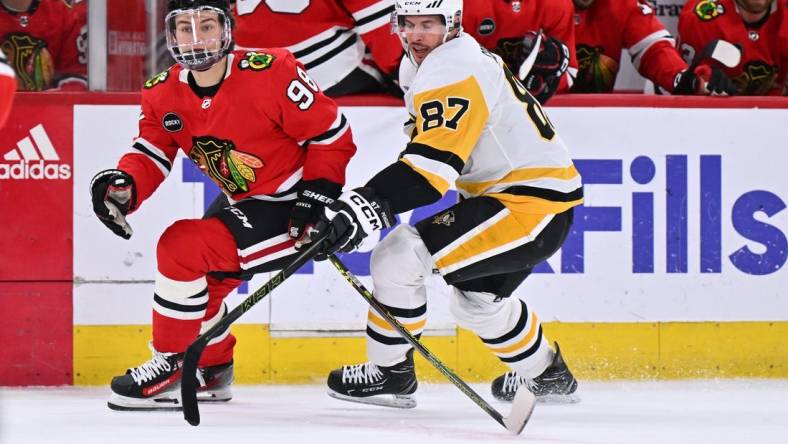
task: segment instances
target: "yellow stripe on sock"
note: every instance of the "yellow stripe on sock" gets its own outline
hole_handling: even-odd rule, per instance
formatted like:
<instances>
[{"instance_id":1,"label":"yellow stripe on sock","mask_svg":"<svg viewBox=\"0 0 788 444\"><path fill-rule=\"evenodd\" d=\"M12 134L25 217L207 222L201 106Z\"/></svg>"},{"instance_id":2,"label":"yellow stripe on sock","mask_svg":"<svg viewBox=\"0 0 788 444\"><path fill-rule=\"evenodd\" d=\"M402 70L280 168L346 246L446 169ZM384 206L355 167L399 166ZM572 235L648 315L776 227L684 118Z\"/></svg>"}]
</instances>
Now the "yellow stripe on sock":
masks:
<instances>
[{"instance_id":1,"label":"yellow stripe on sock","mask_svg":"<svg viewBox=\"0 0 788 444\"><path fill-rule=\"evenodd\" d=\"M388 322L378 316L378 315L371 311L368 311L368 320L373 324L383 329L390 331L397 331L389 325ZM409 331L413 332L417 330L423 329L426 323L426 318L419 321L412 323L401 323Z\"/></svg>"},{"instance_id":2,"label":"yellow stripe on sock","mask_svg":"<svg viewBox=\"0 0 788 444\"><path fill-rule=\"evenodd\" d=\"M492 352L499 354L506 354L525 347L534 337L538 330L538 320L535 312L531 312L531 327L527 334L523 338L523 339L514 344L508 346L497 348L493 347L489 347Z\"/></svg>"}]
</instances>

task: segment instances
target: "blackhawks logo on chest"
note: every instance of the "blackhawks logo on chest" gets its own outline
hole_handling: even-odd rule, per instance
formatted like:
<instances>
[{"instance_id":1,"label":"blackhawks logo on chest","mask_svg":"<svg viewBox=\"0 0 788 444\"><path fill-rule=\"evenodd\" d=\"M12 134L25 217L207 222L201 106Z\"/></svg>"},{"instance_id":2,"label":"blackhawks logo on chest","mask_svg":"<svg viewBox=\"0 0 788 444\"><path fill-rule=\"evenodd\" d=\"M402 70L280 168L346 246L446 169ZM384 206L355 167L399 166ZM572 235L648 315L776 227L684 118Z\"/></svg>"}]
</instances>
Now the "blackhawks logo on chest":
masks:
<instances>
[{"instance_id":1,"label":"blackhawks logo on chest","mask_svg":"<svg viewBox=\"0 0 788 444\"><path fill-rule=\"evenodd\" d=\"M264 164L261 159L253 155L237 150L232 141L219 139L209 136L201 136L193 138L193 145L189 155L190 159L207 175L228 194L233 195L248 192L251 184L256 181L256 169L262 168Z\"/></svg>"}]
</instances>

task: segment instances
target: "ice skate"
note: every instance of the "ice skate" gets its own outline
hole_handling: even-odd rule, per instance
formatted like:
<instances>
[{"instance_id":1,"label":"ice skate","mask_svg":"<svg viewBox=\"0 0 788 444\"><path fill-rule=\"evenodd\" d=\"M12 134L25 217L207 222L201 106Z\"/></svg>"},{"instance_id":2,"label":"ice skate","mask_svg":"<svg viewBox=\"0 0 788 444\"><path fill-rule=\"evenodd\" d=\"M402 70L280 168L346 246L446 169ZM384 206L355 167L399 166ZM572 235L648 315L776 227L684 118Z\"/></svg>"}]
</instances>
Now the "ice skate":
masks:
<instances>
[{"instance_id":1,"label":"ice skate","mask_svg":"<svg viewBox=\"0 0 788 444\"><path fill-rule=\"evenodd\" d=\"M198 402L226 402L232 399L232 393L231 386L234 381L234 376L233 361L224 364L202 368L198 368L197 378L200 385L197 391L197 398Z\"/></svg>"},{"instance_id":2,"label":"ice skate","mask_svg":"<svg viewBox=\"0 0 788 444\"><path fill-rule=\"evenodd\" d=\"M498 377L492 382L491 390L493 395L497 400L511 402L520 386L524 386L534 394L538 402L549 403L578 403L580 399L575 393L578 383L567 366L561 354L558 344L554 342L555 350L552 362L543 373L533 379L527 379L512 371Z\"/></svg>"},{"instance_id":3,"label":"ice skate","mask_svg":"<svg viewBox=\"0 0 788 444\"><path fill-rule=\"evenodd\" d=\"M407 353L405 361L390 367L381 367L369 362L361 364L344 366L331 372L328 378L328 395L337 399L354 402L399 408L412 408L416 406L416 401L413 395L418 386L413 363L413 349Z\"/></svg>"},{"instance_id":4,"label":"ice skate","mask_svg":"<svg viewBox=\"0 0 788 444\"><path fill-rule=\"evenodd\" d=\"M113 377L111 384L111 393L108 405L109 409L125 411L181 411L180 386L184 353L163 353L156 350L149 344L153 355L150 360L137 367L128 369L125 375ZM233 380L233 363L225 364L198 369L197 378L200 384L197 393L198 402L226 402L232 398L231 387Z\"/></svg>"}]
</instances>

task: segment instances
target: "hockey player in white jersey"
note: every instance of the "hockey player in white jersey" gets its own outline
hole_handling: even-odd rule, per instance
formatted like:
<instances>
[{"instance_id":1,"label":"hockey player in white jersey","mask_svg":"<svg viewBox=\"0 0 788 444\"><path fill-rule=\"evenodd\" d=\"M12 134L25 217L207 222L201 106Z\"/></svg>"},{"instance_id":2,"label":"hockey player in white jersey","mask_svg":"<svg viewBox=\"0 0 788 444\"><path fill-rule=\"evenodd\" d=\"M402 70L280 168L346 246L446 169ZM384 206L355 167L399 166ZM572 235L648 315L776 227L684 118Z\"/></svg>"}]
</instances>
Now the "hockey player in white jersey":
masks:
<instances>
[{"instance_id":1,"label":"hockey player in white jersey","mask_svg":"<svg viewBox=\"0 0 788 444\"><path fill-rule=\"evenodd\" d=\"M375 175L365 186L346 192L327 208L312 237L326 235L323 254L353 250L371 232L392 226L394 215L437 201L453 183L463 199L457 204L412 226L400 225L374 249L370 265L377 300L418 338L426 322L426 293L424 278L436 270L454 290L449 306L459 325L476 333L499 359L528 379L528 387L539 397L571 399L578 384L566 365L557 346L551 349L536 315L521 299L509 297L536 265L551 256L562 245L572 223L573 208L583 202L581 179L567 150L539 104L497 57L485 50L461 29L462 0L398 0L393 21L407 53L401 71L409 84L405 99L411 118L407 126L411 139L398 160ZM369 362L335 369L328 377L329 395L344 400L406 408L415 406L414 393L417 387L411 346L376 313L369 310L366 333Z\"/></svg>"}]
</instances>

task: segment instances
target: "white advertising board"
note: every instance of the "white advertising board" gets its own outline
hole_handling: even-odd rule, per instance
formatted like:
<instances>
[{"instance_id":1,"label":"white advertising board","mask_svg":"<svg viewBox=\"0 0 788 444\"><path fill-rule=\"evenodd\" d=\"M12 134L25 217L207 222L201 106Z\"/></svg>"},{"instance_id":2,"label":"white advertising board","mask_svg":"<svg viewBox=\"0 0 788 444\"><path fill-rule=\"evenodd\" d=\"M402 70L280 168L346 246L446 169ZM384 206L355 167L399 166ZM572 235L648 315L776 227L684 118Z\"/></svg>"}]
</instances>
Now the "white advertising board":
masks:
<instances>
[{"instance_id":1,"label":"white advertising board","mask_svg":"<svg viewBox=\"0 0 788 444\"><path fill-rule=\"evenodd\" d=\"M515 294L535 308L543 320L610 322L788 320L788 210L788 181L782 171L788 162L788 109L549 108L547 109L584 177L586 204L576 211L574 230L559 253L524 282ZM195 182L190 163L177 162L169 178L147 203L129 219L136 233L126 242L105 229L92 214L88 189L89 180L98 170L113 167L136 133L137 106L75 106L74 154L74 324L149 324L157 237L168 225L180 218L200 217L205 204L203 182ZM367 307L330 265L322 262L291 278L239 322L268 323L277 332L362 331ZM392 107L344 107L360 151L349 165L348 186L359 186L396 157L407 141L401 131L405 110ZM439 279L432 279L428 329L441 331L452 326L446 287ZM346 258L350 266L369 284L367 261L370 244ZM228 300L232 306L266 280L260 275ZM400 216L403 222L428 216L430 209L420 209ZM440 203L445 206L452 200L453 193Z\"/></svg>"}]
</instances>

